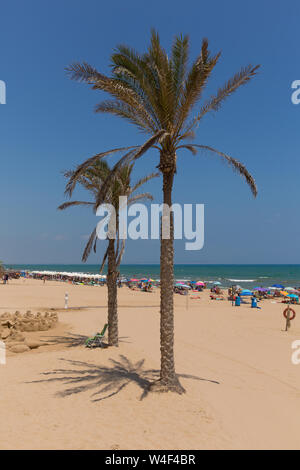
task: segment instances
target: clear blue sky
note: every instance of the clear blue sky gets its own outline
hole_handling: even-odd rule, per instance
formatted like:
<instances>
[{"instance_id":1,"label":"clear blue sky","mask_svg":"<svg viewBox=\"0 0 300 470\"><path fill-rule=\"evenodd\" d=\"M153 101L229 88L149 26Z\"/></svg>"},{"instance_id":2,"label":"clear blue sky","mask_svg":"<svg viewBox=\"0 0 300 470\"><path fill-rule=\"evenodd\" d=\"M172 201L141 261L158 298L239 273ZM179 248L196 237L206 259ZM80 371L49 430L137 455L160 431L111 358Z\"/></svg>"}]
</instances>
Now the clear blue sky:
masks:
<instances>
[{"instance_id":1,"label":"clear blue sky","mask_svg":"<svg viewBox=\"0 0 300 470\"><path fill-rule=\"evenodd\" d=\"M0 259L8 263L78 263L80 259L86 236L94 227L95 217L85 209L74 208L62 213L55 209L64 199L64 181L60 171L71 168L93 154L114 147L142 143L144 137L128 124L108 115L94 114L93 109L96 103L106 98L106 94L90 90L88 86L70 81L64 73L64 67L74 61L86 61L108 74L110 53L117 44L126 43L143 52L148 44L150 28L154 27L159 31L163 45L168 49L176 33L189 33L191 41L191 56L195 57L200 49L202 38L208 37L211 51L222 51L222 56L207 90L210 95L242 66L249 63L262 65L259 75L227 101L219 112L206 118L199 127L196 142L213 146L241 160L255 176L259 191L257 199L253 199L246 184L218 159L207 156L193 156L186 152L180 155L174 193L174 202L205 203L205 246L200 252L185 252L183 243L177 241L175 262L183 263L300 263L299 241L300 107L291 103L291 83L300 78L299 42L300 1L273 2L264 0L241 1L155 0L148 2L137 0L106 2L95 0L11 0L1 5L0 42L1 46L0 77L7 84L7 105L0 105L0 156L1 160L0 209ZM155 263L159 261L159 242L128 242L124 263ZM136 167L136 177L154 169L157 159L152 151ZM161 179L148 185L157 202L161 202ZM90 262L97 262L98 257L92 256Z\"/></svg>"}]
</instances>

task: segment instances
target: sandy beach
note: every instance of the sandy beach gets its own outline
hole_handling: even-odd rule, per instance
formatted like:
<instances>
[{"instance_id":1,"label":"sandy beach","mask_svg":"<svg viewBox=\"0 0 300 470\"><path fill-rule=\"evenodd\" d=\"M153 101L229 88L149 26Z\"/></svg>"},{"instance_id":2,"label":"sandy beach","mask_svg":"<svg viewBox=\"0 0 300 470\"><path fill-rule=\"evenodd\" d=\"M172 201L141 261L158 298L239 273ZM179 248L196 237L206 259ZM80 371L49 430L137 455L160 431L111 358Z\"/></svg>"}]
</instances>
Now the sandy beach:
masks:
<instances>
[{"instance_id":1,"label":"sandy beach","mask_svg":"<svg viewBox=\"0 0 300 470\"><path fill-rule=\"evenodd\" d=\"M284 331L283 304L268 300L263 301L261 310L251 309L249 305L234 308L229 301L210 301L208 290L200 294L201 299L187 300L185 296L175 295L175 347L177 372L186 391L184 395L171 394L147 394L147 384L158 376L160 355L159 346L159 288L154 293L134 292L125 287L119 290L119 319L120 347L89 350L82 345L83 340L102 328L106 320L106 288L76 285L27 279L10 281L9 285L0 285L1 301L0 313L29 310L33 312L58 311L59 320L57 326L49 331L26 333L27 337L45 342L44 346L21 354L7 353L7 365L0 365L1 387L0 414L0 449L294 449L300 447L298 428L300 413L298 405L300 393L300 367L291 363L291 342L300 338L300 316L296 316L289 331ZM64 310L64 293L69 292L69 310Z\"/></svg>"}]
</instances>

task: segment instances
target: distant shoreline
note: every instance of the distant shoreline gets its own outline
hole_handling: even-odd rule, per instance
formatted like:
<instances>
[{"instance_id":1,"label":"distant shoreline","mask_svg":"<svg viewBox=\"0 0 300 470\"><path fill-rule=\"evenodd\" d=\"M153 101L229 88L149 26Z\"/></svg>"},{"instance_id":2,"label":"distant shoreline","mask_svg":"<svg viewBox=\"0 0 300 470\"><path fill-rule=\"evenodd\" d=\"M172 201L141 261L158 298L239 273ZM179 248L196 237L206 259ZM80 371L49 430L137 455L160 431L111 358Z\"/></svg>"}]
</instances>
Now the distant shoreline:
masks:
<instances>
[{"instance_id":1,"label":"distant shoreline","mask_svg":"<svg viewBox=\"0 0 300 470\"><path fill-rule=\"evenodd\" d=\"M174 269L174 276L175 280L201 280L205 282L214 281L219 281L225 287L235 284L241 284L242 287L251 288L258 286L265 287L269 287L276 283L280 283L286 286L296 287L300 286L300 264L194 264L175 264ZM36 271L54 271L77 272L93 274L99 274L99 265L95 264L12 264L4 263L5 267L17 270ZM147 277L155 279L160 279L160 264L124 264L120 266L120 276L130 278L140 278ZM105 268L102 274L106 274Z\"/></svg>"}]
</instances>

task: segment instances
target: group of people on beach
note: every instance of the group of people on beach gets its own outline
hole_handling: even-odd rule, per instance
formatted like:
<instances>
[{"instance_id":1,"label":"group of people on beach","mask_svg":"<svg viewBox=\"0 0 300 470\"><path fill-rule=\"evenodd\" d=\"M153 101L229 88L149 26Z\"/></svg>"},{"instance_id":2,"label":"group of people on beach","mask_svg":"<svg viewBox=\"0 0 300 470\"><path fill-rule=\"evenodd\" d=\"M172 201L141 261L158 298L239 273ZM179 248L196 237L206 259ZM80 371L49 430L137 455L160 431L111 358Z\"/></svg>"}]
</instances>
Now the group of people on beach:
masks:
<instances>
[{"instance_id":1,"label":"group of people on beach","mask_svg":"<svg viewBox=\"0 0 300 470\"><path fill-rule=\"evenodd\" d=\"M2 277L3 284L7 284L10 279L28 278L40 280L45 284L46 281L55 281L66 282L72 284L94 286L106 286L106 276L78 273L44 272L17 271L13 270L5 270ZM257 288L250 292L251 296L251 302L255 304L265 299L277 299L281 298L281 302L286 303L299 304L299 294L300 290L296 288L286 288L293 291L295 295L289 295L288 292L283 291L283 285L277 289L273 288ZM153 293L155 288L160 286L160 280L131 278L118 277L117 284L119 288L125 286L132 290ZM174 284L174 293L181 295L188 295L189 291L194 294L191 298L201 298L196 296L208 287L206 282L187 280L185 281L179 281ZM228 290L227 300L235 302L239 296L241 303L248 303L244 298L245 294L245 290L239 286L230 286ZM221 287L220 282L214 282L210 289L210 296L211 300L225 300L224 289Z\"/></svg>"}]
</instances>

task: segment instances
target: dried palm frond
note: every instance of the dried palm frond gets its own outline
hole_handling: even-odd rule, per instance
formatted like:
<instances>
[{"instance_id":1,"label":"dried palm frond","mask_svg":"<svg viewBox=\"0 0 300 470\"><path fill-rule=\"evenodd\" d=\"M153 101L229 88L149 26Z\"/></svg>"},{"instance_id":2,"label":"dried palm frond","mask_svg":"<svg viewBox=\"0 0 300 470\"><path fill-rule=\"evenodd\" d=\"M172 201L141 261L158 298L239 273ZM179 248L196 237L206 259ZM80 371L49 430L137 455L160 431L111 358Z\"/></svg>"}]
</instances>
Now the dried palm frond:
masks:
<instances>
[{"instance_id":1,"label":"dried palm frond","mask_svg":"<svg viewBox=\"0 0 300 470\"><path fill-rule=\"evenodd\" d=\"M100 274L102 273L108 256L108 246L103 257L101 265L99 270Z\"/></svg>"},{"instance_id":2,"label":"dried palm frond","mask_svg":"<svg viewBox=\"0 0 300 470\"><path fill-rule=\"evenodd\" d=\"M121 246L120 250L118 250L116 260L116 266L119 267L121 263L122 259L125 249L125 241L126 240L122 239Z\"/></svg>"},{"instance_id":3,"label":"dried palm frond","mask_svg":"<svg viewBox=\"0 0 300 470\"><path fill-rule=\"evenodd\" d=\"M82 257L82 261L85 262L88 258L92 249L94 243L96 238L96 229L94 229L91 234L89 239L85 247Z\"/></svg>"}]
</instances>

